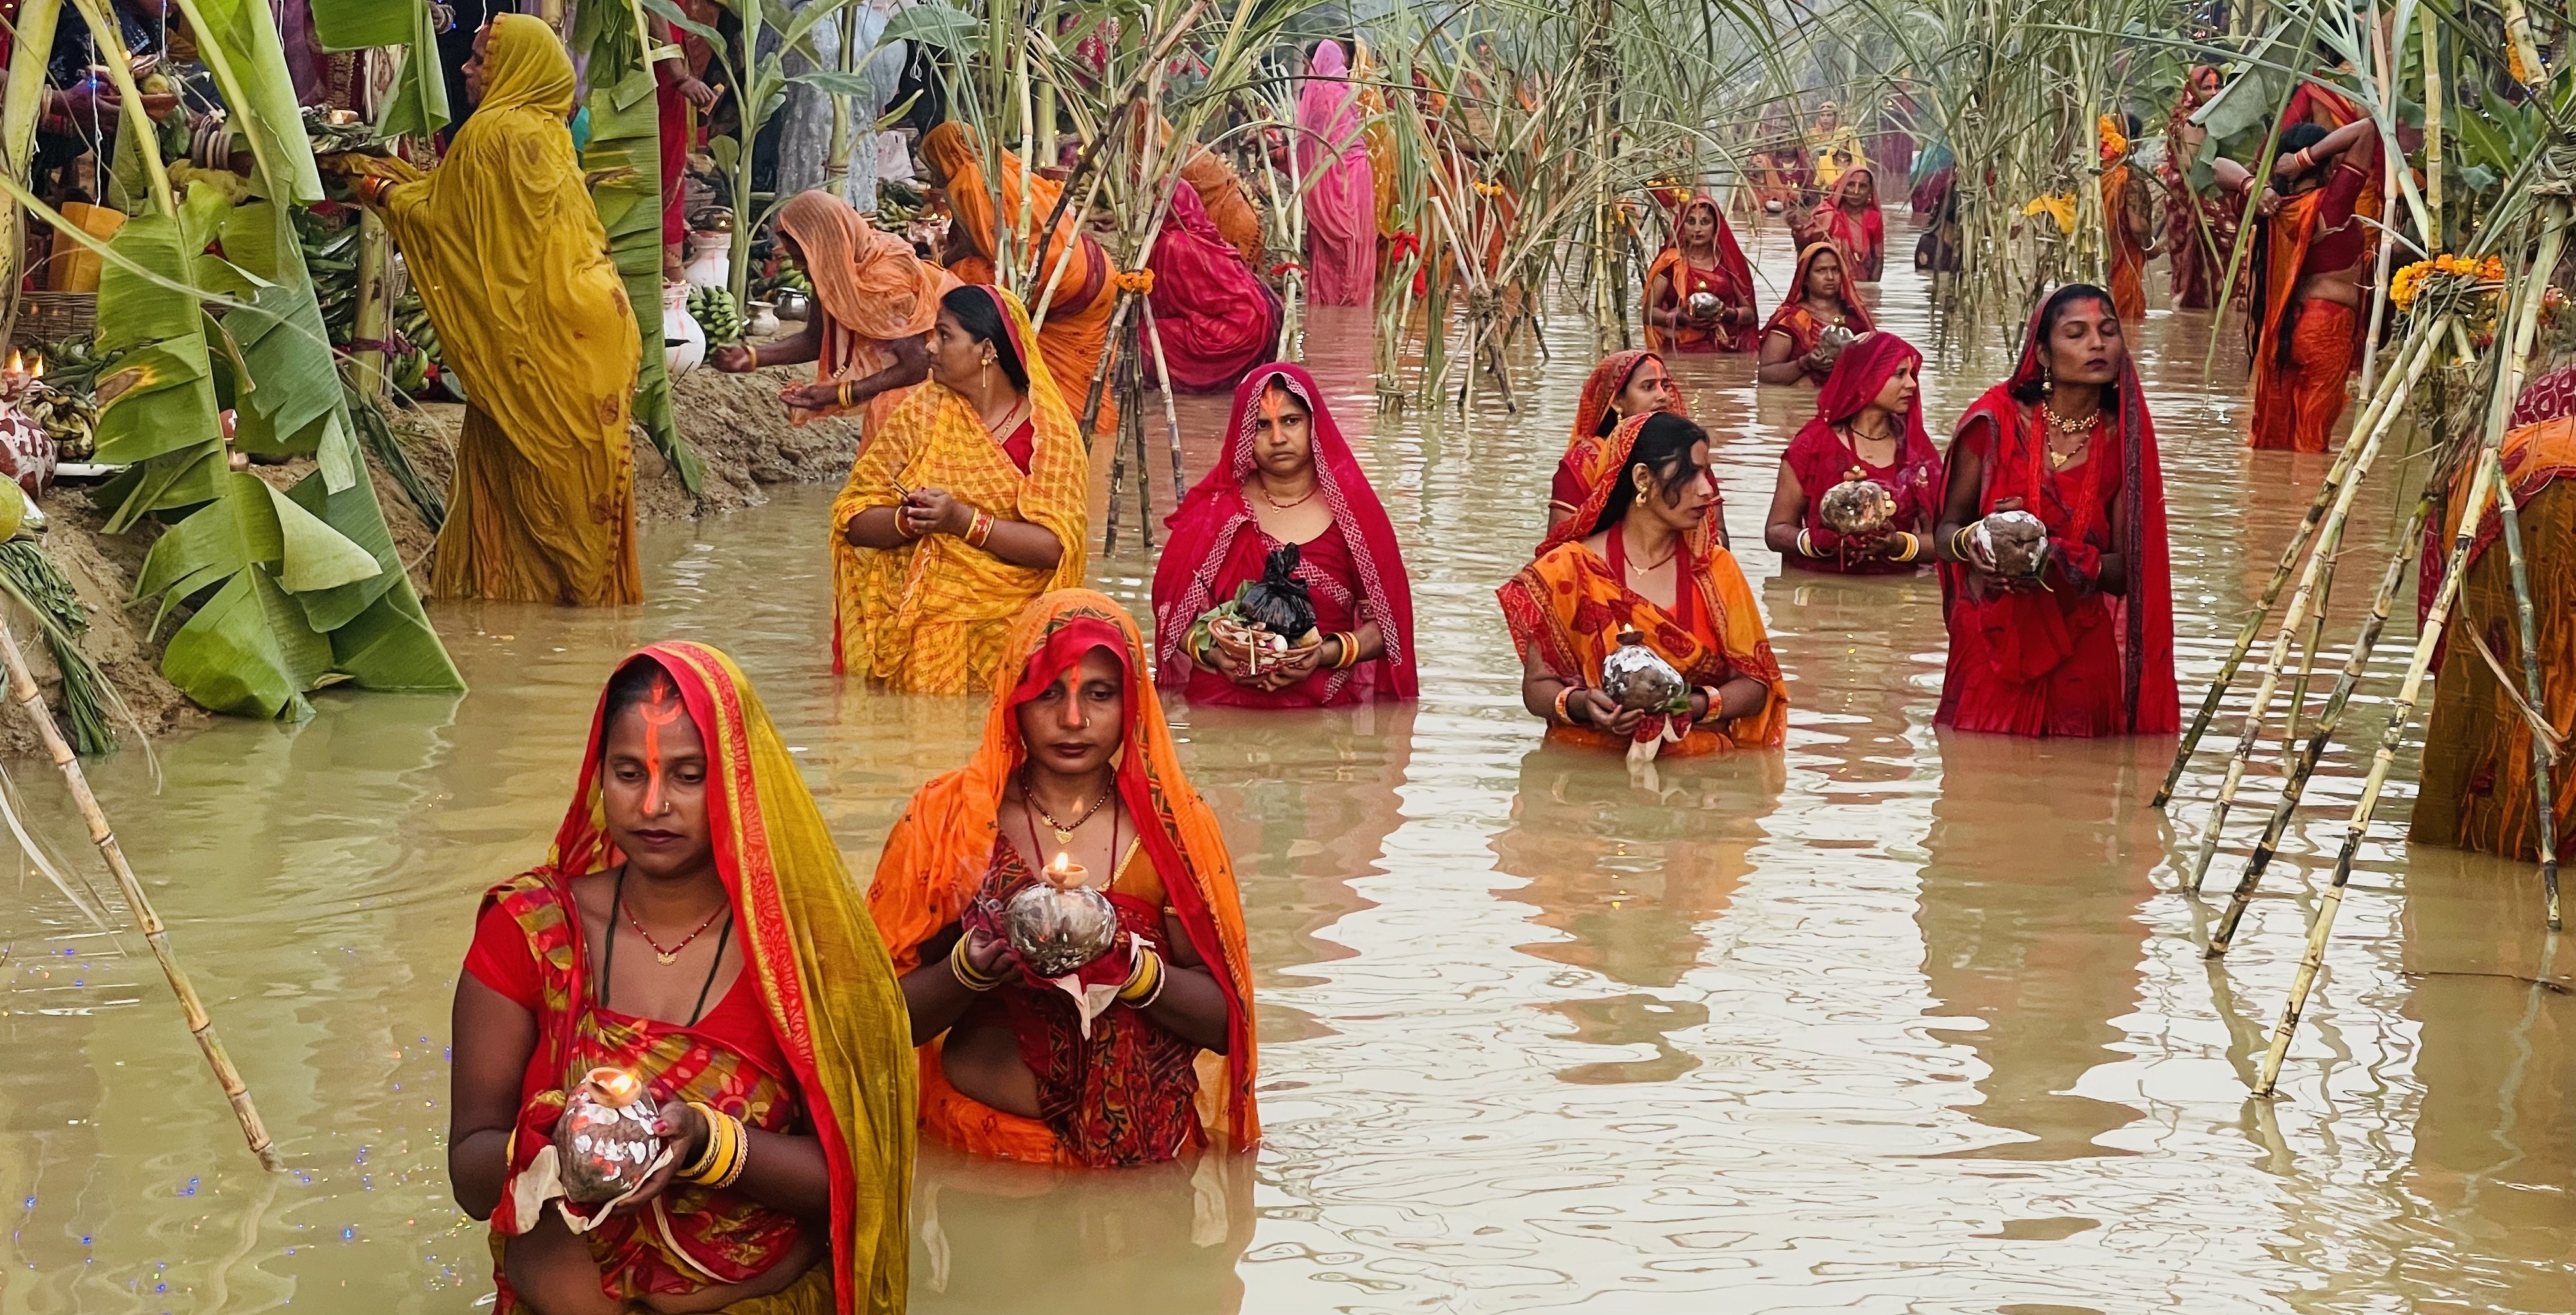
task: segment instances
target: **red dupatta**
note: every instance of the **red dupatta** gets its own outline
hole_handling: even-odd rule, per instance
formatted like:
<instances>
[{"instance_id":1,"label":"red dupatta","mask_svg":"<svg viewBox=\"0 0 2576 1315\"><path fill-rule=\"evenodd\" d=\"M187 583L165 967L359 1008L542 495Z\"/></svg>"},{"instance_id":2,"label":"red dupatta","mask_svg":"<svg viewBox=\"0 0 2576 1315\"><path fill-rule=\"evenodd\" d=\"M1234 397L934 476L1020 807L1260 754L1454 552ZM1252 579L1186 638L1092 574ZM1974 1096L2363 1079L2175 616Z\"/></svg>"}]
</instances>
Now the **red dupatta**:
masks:
<instances>
[{"instance_id":1,"label":"red dupatta","mask_svg":"<svg viewBox=\"0 0 2576 1315\"><path fill-rule=\"evenodd\" d=\"M2134 360L2124 358L2113 425L2102 432L2116 438L2126 530L2109 541L2125 560L2126 588L2121 596L2096 595L2109 608L2119 657L2121 723L2111 733L2162 734L2179 730L2179 700L2175 669L2167 518L2159 453ZM2041 302L2028 321L2022 350L2013 376L1984 393L1960 420L1951 451L1973 442L1985 455L1979 514L1989 514L2001 500L2015 498L2045 519L2047 433L2032 404L2016 394L2036 395L2046 376L2040 329L2053 305L2082 298L2111 302L2110 293L2093 285L2069 283ZM1964 565L1941 563L1945 618L1967 607L1985 612L2021 645L2045 645L2061 602L2053 593L2015 591L1979 596ZM2079 574L2098 564L2098 553L2060 540L2052 528L2051 549ZM1959 692L1947 681L1936 724L1951 724ZM2084 466L2094 468L2101 455L2098 446ZM2099 512L2115 531L2122 521Z\"/></svg>"},{"instance_id":2,"label":"red dupatta","mask_svg":"<svg viewBox=\"0 0 2576 1315\"><path fill-rule=\"evenodd\" d=\"M1193 393L1217 392L1234 386L1250 368L1275 357L1282 312L1281 302L1210 219L1197 192L1185 182L1173 189L1169 209L1147 265L1154 277L1146 296L1154 314L1159 344L1174 388Z\"/></svg>"},{"instance_id":3,"label":"red dupatta","mask_svg":"<svg viewBox=\"0 0 2576 1315\"><path fill-rule=\"evenodd\" d=\"M1659 274L1667 278L1676 304L1683 304L1694 291L1711 291L1727 302L1753 301L1756 289L1750 265L1725 216L1724 208L1704 189L1685 200L1673 212L1674 241L1654 258L1643 281L1650 286ZM1722 326L1683 330L1678 338L1648 321L1645 330L1650 348L1658 350L1709 350L1743 352L1757 349L1760 335L1751 326L1742 326L1730 331ZM1680 220L1694 208L1706 208L1713 220L1717 265L1712 271L1691 264L1679 247ZM1707 288L1692 286L1697 280L1708 282Z\"/></svg>"},{"instance_id":4,"label":"red dupatta","mask_svg":"<svg viewBox=\"0 0 2576 1315\"><path fill-rule=\"evenodd\" d=\"M671 642L648 647L627 660L655 664L671 679L707 748L707 809L716 857L763 1013L797 1084L805 1114L824 1149L830 1178L830 1276L840 1314L901 1311L908 1293L908 1216L916 1096L909 1050L910 1021L884 944L868 919L837 847L792 758L748 682L725 654L697 643ZM532 1093L513 1139L512 1180L547 1147L563 1102L591 980L581 935L564 938L574 990L569 1007L541 1022L524 1085ZM607 706L604 692L594 718L579 785L546 863L486 896L487 902L529 882L543 883L569 914L574 880L625 861L607 836L600 790ZM524 1233L538 1221L507 1189L491 1223L496 1234Z\"/></svg>"},{"instance_id":5,"label":"red dupatta","mask_svg":"<svg viewBox=\"0 0 2576 1315\"><path fill-rule=\"evenodd\" d=\"M1665 366L1669 377L1669 364L1660 352L1643 349L1629 349L1609 354L1597 365L1584 382L1569 436L1568 453L1588 443L1596 446L1609 435L1621 418L1614 405L1644 362L1650 358ZM1688 416L1688 408L1676 389L1670 409L1672 414Z\"/></svg>"},{"instance_id":6,"label":"red dupatta","mask_svg":"<svg viewBox=\"0 0 2576 1315\"><path fill-rule=\"evenodd\" d=\"M1836 181L1836 195L1816 210L1818 227L1842 252L1847 264L1877 264L1883 260L1886 245L1884 216L1877 196L1874 173L1865 164L1848 170ZM1854 175L1867 177L1871 184L1866 204L1856 216L1844 207L1839 195L1841 181ZM1860 278L1860 270L1846 268L1846 280Z\"/></svg>"},{"instance_id":7,"label":"red dupatta","mask_svg":"<svg viewBox=\"0 0 2576 1315\"><path fill-rule=\"evenodd\" d=\"M1851 258L1829 242L1812 242L1801 250L1785 298L1763 327L1763 335L1778 331L1787 334L1793 342L1793 359L1815 349L1823 326L1805 306L1807 282L1812 264L1819 255L1833 251L1844 266L1844 279L1837 295L1843 309L1843 325L1856 335L1873 331L1874 323L1867 311L1851 293L1853 274Z\"/></svg>"},{"instance_id":8,"label":"red dupatta","mask_svg":"<svg viewBox=\"0 0 2576 1315\"><path fill-rule=\"evenodd\" d=\"M1905 431L1893 467L1869 468L1835 427L1860 414L1901 367L1911 363L1920 371L1921 352L1890 331L1874 331L1860 337L1844 350L1818 393L1818 412L1796 434L1781 458L1797 478L1807 500L1804 525L1819 553L1835 549L1839 536L1821 520L1821 495L1856 471L1887 488L1898 508L1888 528L1928 537L1939 521L1943 494L1942 458L1927 436L1920 390L1904 419ZM1917 565L1872 558L1864 562L1840 561L1841 570L1914 571ZM1797 565L1834 565L1790 557Z\"/></svg>"},{"instance_id":9,"label":"red dupatta","mask_svg":"<svg viewBox=\"0 0 2576 1315\"><path fill-rule=\"evenodd\" d=\"M1354 609L1361 621L1379 624L1384 655L1341 675L1364 682L1369 698L1408 701L1419 695L1411 593L1390 519L1324 403L1322 390L1303 367L1278 362L1255 369L1236 389L1223 454L1165 522L1171 534L1157 563L1152 589L1158 680L1168 688L1184 688L1194 667L1185 647L1194 620L1225 600L1215 596L1217 583L1243 535L1259 536L1259 525L1241 488L1255 470L1252 448L1258 400L1274 378L1309 408L1314 476L1361 585Z\"/></svg>"}]
</instances>

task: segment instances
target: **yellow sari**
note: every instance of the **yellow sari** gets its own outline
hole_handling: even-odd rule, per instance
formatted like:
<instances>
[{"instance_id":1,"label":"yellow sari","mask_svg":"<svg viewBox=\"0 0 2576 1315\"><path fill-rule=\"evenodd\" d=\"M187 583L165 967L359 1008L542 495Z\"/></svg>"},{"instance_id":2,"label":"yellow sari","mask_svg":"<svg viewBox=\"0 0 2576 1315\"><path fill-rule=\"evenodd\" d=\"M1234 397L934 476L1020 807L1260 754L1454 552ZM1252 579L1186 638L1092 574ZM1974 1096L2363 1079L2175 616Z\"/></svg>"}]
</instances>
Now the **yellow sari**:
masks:
<instances>
[{"instance_id":1,"label":"yellow sari","mask_svg":"<svg viewBox=\"0 0 2576 1315\"><path fill-rule=\"evenodd\" d=\"M486 92L440 166L425 178L386 189L379 206L469 398L449 500L432 572L432 596L593 605L631 604L642 599L634 520L629 407L641 355L633 317L565 126L577 85L572 63L552 30L537 18L507 13L494 21L486 47Z\"/></svg>"},{"instance_id":2,"label":"yellow sari","mask_svg":"<svg viewBox=\"0 0 2576 1315\"><path fill-rule=\"evenodd\" d=\"M1080 585L1085 575L1088 456L1042 354L1031 349L1028 316L1016 296L989 288L1002 304L1011 336L1027 371L1035 440L1028 473L1022 473L965 398L933 379L917 387L862 449L834 506L832 530L836 616L835 669L868 677L900 692L960 694L988 689L1012 619L1042 593ZM857 547L848 541L849 527L861 512L900 503L903 490L936 487L981 510L1042 527L1057 537L1062 555L1053 571L1012 565L954 535L936 534L888 550Z\"/></svg>"}]
</instances>

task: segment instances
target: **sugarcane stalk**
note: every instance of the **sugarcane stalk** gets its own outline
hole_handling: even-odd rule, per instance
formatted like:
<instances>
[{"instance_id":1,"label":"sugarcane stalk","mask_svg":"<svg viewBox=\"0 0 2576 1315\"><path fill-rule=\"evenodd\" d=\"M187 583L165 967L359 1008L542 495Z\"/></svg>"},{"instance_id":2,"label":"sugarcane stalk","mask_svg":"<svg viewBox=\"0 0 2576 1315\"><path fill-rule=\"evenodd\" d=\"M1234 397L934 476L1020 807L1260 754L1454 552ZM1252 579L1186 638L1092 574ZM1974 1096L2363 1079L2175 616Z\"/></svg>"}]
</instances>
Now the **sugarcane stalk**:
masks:
<instances>
[{"instance_id":1,"label":"sugarcane stalk","mask_svg":"<svg viewBox=\"0 0 2576 1315\"><path fill-rule=\"evenodd\" d=\"M1138 505L1138 539L1143 550L1149 555L1154 546L1149 455L1144 432L1141 333L1139 328L1131 327L1127 344L1129 359L1121 372L1124 382L1121 394L1121 428L1134 454Z\"/></svg>"},{"instance_id":2,"label":"sugarcane stalk","mask_svg":"<svg viewBox=\"0 0 2576 1315\"><path fill-rule=\"evenodd\" d=\"M2287 704L2282 749L2285 760L2296 751L2300 726L2318 652L2323 645L2344 527L2338 523L2319 543L2317 552L2324 562L2309 631L2300 644L2299 666Z\"/></svg>"},{"instance_id":3,"label":"sugarcane stalk","mask_svg":"<svg viewBox=\"0 0 2576 1315\"><path fill-rule=\"evenodd\" d=\"M1123 409L1121 419L1122 433L1112 436L1113 450L1103 547L1104 556L1113 555L1116 549L1126 471L1127 449L1122 441L1127 415ZM1088 435L1097 421L1097 408L1101 395L1101 375L1112 352L1104 352L1102 365L1095 368L1093 389L1083 424ZM1115 353L1122 394L1125 376L1134 369L1134 351ZM1114 317L1109 341L1115 343L1119 335L1120 325ZM1123 295L1117 309L1122 312L1127 308Z\"/></svg>"},{"instance_id":4,"label":"sugarcane stalk","mask_svg":"<svg viewBox=\"0 0 2576 1315\"><path fill-rule=\"evenodd\" d=\"M1144 337L1151 345L1157 381L1160 389L1167 428L1176 502L1185 496L1188 488L1184 470L1181 433L1177 418L1175 397L1164 348L1150 300L1141 299Z\"/></svg>"},{"instance_id":5,"label":"sugarcane stalk","mask_svg":"<svg viewBox=\"0 0 2576 1315\"><path fill-rule=\"evenodd\" d=\"M2498 498L2510 577L2516 605L2521 653L2521 672L2526 704L2546 715L2545 693L2539 659L2536 620L2514 490L2507 486L2500 489ZM2530 737L2536 804L2534 827L2543 882L2545 923L2552 933L2562 929L2558 881L2557 831L2553 751L2544 739L2526 727L2525 734Z\"/></svg>"},{"instance_id":6,"label":"sugarcane stalk","mask_svg":"<svg viewBox=\"0 0 2576 1315\"><path fill-rule=\"evenodd\" d=\"M169 942L166 928L124 855L77 758L57 726L4 617L0 619L0 661L5 661L11 698L30 721L53 764L58 768L97 848L181 1006L189 1030L234 1113L248 1145L266 1171L281 1171L286 1167L262 1121L246 1085L216 1032L211 1017Z\"/></svg>"},{"instance_id":7,"label":"sugarcane stalk","mask_svg":"<svg viewBox=\"0 0 2576 1315\"><path fill-rule=\"evenodd\" d=\"M357 248L358 275L354 335L361 347L353 356L355 383L360 395L372 401L381 401L386 393L386 358L384 344L390 334L391 299L388 295L391 244L388 230L376 210L361 207Z\"/></svg>"},{"instance_id":8,"label":"sugarcane stalk","mask_svg":"<svg viewBox=\"0 0 2576 1315\"><path fill-rule=\"evenodd\" d=\"M2275 638L2238 740L2230 757L2220 792L2190 866L2190 889L2198 893L2218 847L2225 823L2251 760L2286 659L2287 646L2305 616L2327 556L2321 544L2320 551L2310 555ZM2346 442L2347 450L2358 449L2346 477L2337 488L2323 526L2323 540L2330 543L2338 537L2381 443L2400 412L2394 399L2403 397L2429 361L2434 334L2419 343L2407 373L2397 377L2399 385L2376 402L2366 418L2368 428Z\"/></svg>"},{"instance_id":9,"label":"sugarcane stalk","mask_svg":"<svg viewBox=\"0 0 2576 1315\"><path fill-rule=\"evenodd\" d=\"M2435 253L2444 250L2443 195L2443 162L2444 89L2440 66L2439 21L2427 21L2421 29L2424 90L2424 143L2426 178L2426 252Z\"/></svg>"},{"instance_id":10,"label":"sugarcane stalk","mask_svg":"<svg viewBox=\"0 0 2576 1315\"><path fill-rule=\"evenodd\" d=\"M2501 474L2501 433L2534 338L2543 290L2559 259L2567 218L2566 201L2553 201L2543 226L2536 259L2527 267L2517 297L2508 354L2497 374L2488 425L2443 579L2424 621L2408 669L2392 707L2361 796L2354 806L2324 900L2312 921L2298 971L2258 1075L2255 1095L2269 1095L2276 1089L2279 1072L2322 965L2325 949L2357 856L2448 619L2463 584L2469 553Z\"/></svg>"},{"instance_id":11,"label":"sugarcane stalk","mask_svg":"<svg viewBox=\"0 0 2576 1315\"><path fill-rule=\"evenodd\" d=\"M2181 740L2162 784L2151 800L2150 807L2162 808L2171 800L2190 759L2217 714L2224 697L2303 552L2348 481L2362 445L2349 440L2337 453L2307 512L2283 552L2252 613L2241 626L2220 669ZM2356 425L2356 434L2373 426L2381 415L2396 409L2390 395L2411 387L2427 365L2440 339L2445 321L2432 325L2416 343L2405 370L2388 375Z\"/></svg>"},{"instance_id":12,"label":"sugarcane stalk","mask_svg":"<svg viewBox=\"0 0 2576 1315\"><path fill-rule=\"evenodd\" d=\"M2311 737L2294 764L2260 840L2256 844L2204 955L2213 960L2224 956L2260 882L2287 831L2307 784L2334 736L2388 620L2437 497L2438 489L2429 482L2410 518L2398 550L2387 567L2369 613L2318 718Z\"/></svg>"}]
</instances>

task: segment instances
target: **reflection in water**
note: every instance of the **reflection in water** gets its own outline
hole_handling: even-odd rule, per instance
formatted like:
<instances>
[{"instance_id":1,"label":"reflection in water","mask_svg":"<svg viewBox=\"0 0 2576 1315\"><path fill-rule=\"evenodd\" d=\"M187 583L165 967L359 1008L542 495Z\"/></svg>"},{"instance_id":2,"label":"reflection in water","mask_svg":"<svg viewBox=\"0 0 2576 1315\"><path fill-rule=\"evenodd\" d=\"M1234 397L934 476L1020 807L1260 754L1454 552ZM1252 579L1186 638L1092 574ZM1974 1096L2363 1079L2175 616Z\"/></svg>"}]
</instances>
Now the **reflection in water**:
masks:
<instances>
[{"instance_id":1,"label":"reflection in water","mask_svg":"<svg viewBox=\"0 0 2576 1315\"><path fill-rule=\"evenodd\" d=\"M1060 1178L924 1154L914 1251L920 1308L971 1312L1701 1310L2576 1310L2568 1272L2576 1000L2520 979L2576 980L2576 958L2548 959L2528 867L2400 846L2402 799L2367 845L2280 1102L2248 1102L2241 1071L2286 990L2316 881L2366 762L2330 754L2235 951L2212 969L2194 939L2207 906L2164 892L2207 803L2187 786L2172 843L2140 800L2165 761L2160 745L2018 744L1930 731L1944 644L1933 581L1782 578L1757 533L1782 448L1814 394L1752 385L1746 360L1684 358L1673 371L1714 440L1729 522L1793 688L1788 752L1663 765L1664 799L1639 794L1615 760L1539 748L1491 589L1527 560L1591 344L1578 320L1550 320L1547 359L1522 355L1524 411L1372 413L1367 311L1322 309L1308 357L1394 520L1415 585L1426 698L1420 707L1274 716L1175 709L1186 768L1222 817L1244 892L1257 971L1266 1144L1255 1161ZM762 509L647 532L648 605L609 613L504 605L432 609L473 689L462 701L325 692L305 725L228 723L162 748L163 784L130 752L93 764L100 793L296 1172L256 1174L139 940L86 936L42 879L23 873L0 931L0 1201L14 1202L0 1284L7 1312L346 1311L454 1315L490 1298L484 1230L454 1211L444 1170L449 1000L477 894L543 854L605 670L638 642L688 636L729 648L752 674L860 880L913 789L967 759L983 717L969 701L883 697L830 676L825 488L795 488ZM2141 338L2169 478L2185 684L2206 675L2303 508L2315 461L2244 451L2232 339L2207 373L2209 319L2155 312ZM37 823L80 861L78 817L42 769L13 773ZM1940 362L1924 378L1935 433L2001 369ZM1890 328L1927 342L1920 285L1900 267L1872 303ZM1129 533L1092 580L1141 614L1148 562ZM1180 401L1187 468L1207 468L1224 399ZM1748 236L1774 299L1791 254L1776 222ZM2348 543L2377 543L2394 501L2370 497ZM2367 588L2343 588L2333 610L2344 633ZM2374 661L2375 699L2402 652Z\"/></svg>"}]
</instances>

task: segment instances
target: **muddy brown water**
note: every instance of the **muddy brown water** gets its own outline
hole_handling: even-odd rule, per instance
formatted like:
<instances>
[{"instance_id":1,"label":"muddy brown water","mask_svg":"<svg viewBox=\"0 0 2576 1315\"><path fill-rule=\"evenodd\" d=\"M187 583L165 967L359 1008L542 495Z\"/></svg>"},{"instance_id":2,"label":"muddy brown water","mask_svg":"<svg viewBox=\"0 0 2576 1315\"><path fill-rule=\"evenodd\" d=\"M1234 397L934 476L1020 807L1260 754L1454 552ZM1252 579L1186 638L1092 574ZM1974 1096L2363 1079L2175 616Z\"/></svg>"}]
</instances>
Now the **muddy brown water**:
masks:
<instances>
[{"instance_id":1,"label":"muddy brown water","mask_svg":"<svg viewBox=\"0 0 2576 1315\"><path fill-rule=\"evenodd\" d=\"M1540 747L1490 591L1528 556L1586 358L1570 321L1522 368L1523 412L1371 414L1365 319L1323 312L1310 352L1393 515L1417 587L1425 696L1418 707L1301 716L1182 712L1183 756L1233 842L1259 973L1266 1145L1255 1162L1064 1178L924 1152L916 1220L915 1309L966 1312L1892 1311L2571 1310L2569 1264L2575 1005L2536 913L2536 878L2519 867L2403 843L2404 787L2368 841L2278 1103L2245 1094L2365 761L2336 750L2232 957L2212 967L2199 951L2217 907L2176 890L2221 759L2205 752L2172 820L2146 808L2169 742L2017 742L1933 731L1943 638L1932 580L1782 578L1757 536L1778 453L1812 395L1751 387L1747 360L1688 360L1677 373L1718 443L1728 511L1796 700L1786 753L1668 766L1658 796L1635 788L1615 761ZM752 672L861 874L912 787L968 753L981 713L965 703L872 695L830 677L823 488L801 488L753 511L650 530L647 606L618 615L496 605L435 611L474 692L461 700L327 695L306 725L226 724L161 748L159 788L138 752L94 764L102 794L295 1170L256 1172L137 937L118 956L32 874L10 906L0 1047L0 1198L11 1210L0 1311L470 1311L492 1300L484 1231L455 1210L444 1173L449 1000L478 890L538 859L567 801L592 699L618 653L664 635L718 642ZM2140 344L2168 468L2186 698L2195 696L2323 470L2323 459L2245 453L2235 353L2209 354L2206 317L2156 313ZM2376 574L2393 494L2367 494L2337 631ZM32 815L74 861L86 858L62 793L32 764L14 772ZM1927 379L1936 431L2004 367L1993 361ZM1888 326L1924 338L1921 285L1897 269L1877 297ZM1131 537L1093 580L1142 612L1146 568ZM1190 470L1205 469L1222 405L1184 402ZM2377 660L2362 723L2375 726L2399 656ZM1790 257L1776 225L1755 246L1775 282ZM1157 430L1157 514L1172 504ZM2216 872L2232 882L2249 817Z\"/></svg>"}]
</instances>

